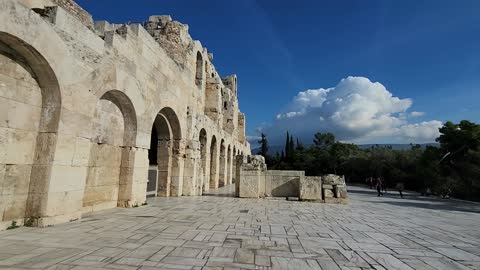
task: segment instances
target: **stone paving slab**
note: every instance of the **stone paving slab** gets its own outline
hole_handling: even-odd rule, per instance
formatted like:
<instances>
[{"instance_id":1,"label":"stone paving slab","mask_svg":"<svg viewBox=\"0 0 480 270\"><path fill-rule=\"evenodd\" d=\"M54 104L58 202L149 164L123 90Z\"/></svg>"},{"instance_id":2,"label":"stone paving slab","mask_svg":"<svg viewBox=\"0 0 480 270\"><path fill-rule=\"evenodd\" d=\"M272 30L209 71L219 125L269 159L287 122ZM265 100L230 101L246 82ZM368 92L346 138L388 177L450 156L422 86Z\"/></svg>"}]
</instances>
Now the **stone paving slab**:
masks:
<instances>
[{"instance_id":1,"label":"stone paving slab","mask_svg":"<svg viewBox=\"0 0 480 270\"><path fill-rule=\"evenodd\" d=\"M0 269L229 269L397 269L401 270L418 269L450 269L469 270L480 269L480 205L466 202L426 198L409 195L404 199L398 198L397 194L388 194L382 198L377 198L374 191L356 187L349 187L349 205L335 205L277 200L240 199L229 197L234 186L228 186L204 197L154 198L149 200L149 205L137 208L108 210L90 215L77 222L46 228L23 228L0 232Z\"/></svg>"}]
</instances>

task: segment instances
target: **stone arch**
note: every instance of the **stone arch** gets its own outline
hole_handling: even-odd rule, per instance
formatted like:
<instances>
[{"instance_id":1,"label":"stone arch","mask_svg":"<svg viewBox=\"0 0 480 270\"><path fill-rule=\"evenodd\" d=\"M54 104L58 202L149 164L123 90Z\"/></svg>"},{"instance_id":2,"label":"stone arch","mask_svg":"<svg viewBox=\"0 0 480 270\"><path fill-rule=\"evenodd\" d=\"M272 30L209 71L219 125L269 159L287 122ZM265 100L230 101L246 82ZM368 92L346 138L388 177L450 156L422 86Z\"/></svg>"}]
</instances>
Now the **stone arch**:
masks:
<instances>
[{"instance_id":1,"label":"stone arch","mask_svg":"<svg viewBox=\"0 0 480 270\"><path fill-rule=\"evenodd\" d=\"M174 110L169 107L164 107L156 116L152 125L151 142L149 152L149 182L147 185L147 195L162 196L181 196L182 182L180 178L183 165L183 147L181 138L182 134L180 122Z\"/></svg>"},{"instance_id":2,"label":"stone arch","mask_svg":"<svg viewBox=\"0 0 480 270\"><path fill-rule=\"evenodd\" d=\"M226 140L222 139L220 145L219 164L219 187L221 187L225 185L226 183L226 179L227 175L226 170L227 166L226 161L226 150L225 141Z\"/></svg>"},{"instance_id":3,"label":"stone arch","mask_svg":"<svg viewBox=\"0 0 480 270\"><path fill-rule=\"evenodd\" d=\"M133 165L129 160L133 159L131 148L135 146L137 134L137 120L134 106L130 99L124 92L116 90L110 90L103 94L97 102L92 124L93 126L92 143L90 149L90 154L83 200L83 212L86 213L125 205L125 201L129 200L129 191L133 181Z\"/></svg>"},{"instance_id":4,"label":"stone arch","mask_svg":"<svg viewBox=\"0 0 480 270\"><path fill-rule=\"evenodd\" d=\"M116 90L111 90L103 94L100 98L100 100L108 100L115 104L120 110L124 119L125 131L123 138L123 146L136 146L137 128L137 119L135 109L133 104L129 97L123 92Z\"/></svg>"},{"instance_id":5,"label":"stone arch","mask_svg":"<svg viewBox=\"0 0 480 270\"><path fill-rule=\"evenodd\" d=\"M170 107L165 107L161 110L160 110L159 114L162 114L167 119L170 126L171 127L172 137L173 140L181 140L182 138L182 132L180 122L176 112Z\"/></svg>"},{"instance_id":6,"label":"stone arch","mask_svg":"<svg viewBox=\"0 0 480 270\"><path fill-rule=\"evenodd\" d=\"M202 194L205 190L205 184L208 180L207 173L207 133L206 131L203 127L200 131L199 137L200 149L200 163L201 163L199 176L200 174L200 183L199 187L201 188L199 194Z\"/></svg>"},{"instance_id":7,"label":"stone arch","mask_svg":"<svg viewBox=\"0 0 480 270\"><path fill-rule=\"evenodd\" d=\"M198 87L201 87L203 83L203 58L201 53L199 52L197 52L196 59L196 67L195 82Z\"/></svg>"},{"instance_id":8,"label":"stone arch","mask_svg":"<svg viewBox=\"0 0 480 270\"><path fill-rule=\"evenodd\" d=\"M217 178L217 166L218 162L217 145L217 141L215 135L213 135L212 138L210 146L210 171L209 186L212 190L213 189L217 188L218 183Z\"/></svg>"},{"instance_id":9,"label":"stone arch","mask_svg":"<svg viewBox=\"0 0 480 270\"><path fill-rule=\"evenodd\" d=\"M46 207L52 167L57 140L61 106L61 96L59 84L56 75L48 61L35 48L16 36L0 31L0 63L2 67L0 71L0 110L0 174L5 175L6 179L0 197L0 221L20 220L26 217L41 217L46 215Z\"/></svg>"}]
</instances>

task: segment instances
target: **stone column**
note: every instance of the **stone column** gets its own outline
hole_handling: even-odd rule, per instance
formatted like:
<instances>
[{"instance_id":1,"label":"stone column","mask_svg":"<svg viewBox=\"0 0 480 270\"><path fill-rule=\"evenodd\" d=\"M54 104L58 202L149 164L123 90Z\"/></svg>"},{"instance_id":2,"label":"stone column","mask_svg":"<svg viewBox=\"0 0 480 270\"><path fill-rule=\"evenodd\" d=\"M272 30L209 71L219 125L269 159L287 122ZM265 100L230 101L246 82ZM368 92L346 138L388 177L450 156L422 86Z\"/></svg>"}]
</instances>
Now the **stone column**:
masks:
<instances>
[{"instance_id":1,"label":"stone column","mask_svg":"<svg viewBox=\"0 0 480 270\"><path fill-rule=\"evenodd\" d=\"M232 184L236 183L235 182L236 176L237 160L237 155L234 151L232 154Z\"/></svg>"},{"instance_id":2,"label":"stone column","mask_svg":"<svg viewBox=\"0 0 480 270\"><path fill-rule=\"evenodd\" d=\"M118 202L118 206L123 207L131 207L135 205L140 205L146 201L146 190L147 184L149 163L148 158L148 149L133 147L123 147L122 152L122 158L120 174L119 197Z\"/></svg>"},{"instance_id":3,"label":"stone column","mask_svg":"<svg viewBox=\"0 0 480 270\"><path fill-rule=\"evenodd\" d=\"M233 150L231 149L228 154L227 161L228 159L227 166L227 183L228 185L232 184L233 174L233 167L234 159Z\"/></svg>"},{"instance_id":4,"label":"stone column","mask_svg":"<svg viewBox=\"0 0 480 270\"><path fill-rule=\"evenodd\" d=\"M262 185L264 186L266 177L267 167L263 156L255 156L237 156L237 168L236 195L237 197L246 198L258 198L262 195L260 190Z\"/></svg>"},{"instance_id":5,"label":"stone column","mask_svg":"<svg viewBox=\"0 0 480 270\"><path fill-rule=\"evenodd\" d=\"M205 160L202 160L203 174L203 185L202 185L200 194L203 194L203 192L208 192L210 187L209 188L210 174L210 155L211 157L210 151L210 147L206 145L206 149Z\"/></svg>"},{"instance_id":6,"label":"stone column","mask_svg":"<svg viewBox=\"0 0 480 270\"><path fill-rule=\"evenodd\" d=\"M184 168L183 175L183 182L182 195L187 196L195 196L197 192L197 184L199 177L198 172L200 171L198 164L200 154L199 151L199 145L200 145L199 141L195 141L191 140L193 141L189 141L185 150Z\"/></svg>"},{"instance_id":7,"label":"stone column","mask_svg":"<svg viewBox=\"0 0 480 270\"><path fill-rule=\"evenodd\" d=\"M220 150L219 159L219 168L218 166L219 176L218 178L219 184L215 186L218 188L221 184L225 185L226 183L226 179L227 173L226 168L227 170L226 159L226 150L222 151L223 150Z\"/></svg>"},{"instance_id":8,"label":"stone column","mask_svg":"<svg viewBox=\"0 0 480 270\"><path fill-rule=\"evenodd\" d=\"M148 150L134 147L122 147L119 183L119 190L117 206L122 207L128 207L145 202L146 198L146 187L148 175Z\"/></svg>"},{"instance_id":9,"label":"stone column","mask_svg":"<svg viewBox=\"0 0 480 270\"><path fill-rule=\"evenodd\" d=\"M220 162L219 161L219 157L220 147L216 147L214 150L216 152L212 153L209 154L211 154L210 167L210 176L208 186L209 184L209 189L217 189L219 185L219 166Z\"/></svg>"},{"instance_id":10,"label":"stone column","mask_svg":"<svg viewBox=\"0 0 480 270\"><path fill-rule=\"evenodd\" d=\"M185 152L185 142L181 140L173 140L172 151L171 175L171 196L181 196L183 193L183 180L184 174Z\"/></svg>"},{"instance_id":11,"label":"stone column","mask_svg":"<svg viewBox=\"0 0 480 270\"><path fill-rule=\"evenodd\" d=\"M158 173L157 194L158 196L167 197L171 196L171 175L172 153L172 143L168 140L159 140L157 150L157 159Z\"/></svg>"}]
</instances>

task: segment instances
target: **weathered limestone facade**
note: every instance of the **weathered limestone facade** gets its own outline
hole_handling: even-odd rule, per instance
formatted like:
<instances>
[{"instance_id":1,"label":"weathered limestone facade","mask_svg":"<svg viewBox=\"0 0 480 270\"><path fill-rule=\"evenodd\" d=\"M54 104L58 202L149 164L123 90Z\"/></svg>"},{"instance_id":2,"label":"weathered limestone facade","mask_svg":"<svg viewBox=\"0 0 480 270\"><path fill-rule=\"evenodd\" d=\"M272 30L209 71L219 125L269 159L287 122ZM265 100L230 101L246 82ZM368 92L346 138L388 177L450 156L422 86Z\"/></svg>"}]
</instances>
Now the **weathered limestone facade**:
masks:
<instances>
[{"instance_id":1,"label":"weathered limestone facade","mask_svg":"<svg viewBox=\"0 0 480 270\"><path fill-rule=\"evenodd\" d=\"M237 97L237 77L233 75L221 78L212 63L213 55L197 41L192 40L188 32L188 26L172 20L169 16L153 16L144 24L111 24L107 22L94 22L88 13L71 0L1 0L0 5L0 230L15 221L21 224L25 221L43 226L79 219L85 213L119 206L126 207L144 203L147 194L162 196L197 196L210 189L234 181L235 155L250 154L250 147L245 138L245 116L240 112Z\"/></svg>"},{"instance_id":2,"label":"weathered limestone facade","mask_svg":"<svg viewBox=\"0 0 480 270\"><path fill-rule=\"evenodd\" d=\"M342 204L347 202L347 192L345 180L343 176L334 175L314 176L306 176L304 171L267 170L264 157L260 155L250 155L246 156L237 156L236 165L236 170L235 195L241 198L255 198L278 197L288 198L298 200Z\"/></svg>"}]
</instances>

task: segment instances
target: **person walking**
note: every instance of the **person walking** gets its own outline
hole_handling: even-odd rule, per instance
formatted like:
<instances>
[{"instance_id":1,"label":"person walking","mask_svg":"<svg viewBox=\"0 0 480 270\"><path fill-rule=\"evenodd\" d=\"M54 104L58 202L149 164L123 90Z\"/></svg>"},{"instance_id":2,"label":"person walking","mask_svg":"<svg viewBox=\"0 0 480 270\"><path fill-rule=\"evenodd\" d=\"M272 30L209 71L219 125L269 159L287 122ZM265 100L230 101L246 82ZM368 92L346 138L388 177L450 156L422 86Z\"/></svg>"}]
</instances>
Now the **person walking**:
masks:
<instances>
[{"instance_id":1,"label":"person walking","mask_svg":"<svg viewBox=\"0 0 480 270\"><path fill-rule=\"evenodd\" d=\"M399 192L401 198L403 198L403 193L402 193L404 189L404 184L402 182L398 182L396 186L396 187Z\"/></svg>"},{"instance_id":2,"label":"person walking","mask_svg":"<svg viewBox=\"0 0 480 270\"><path fill-rule=\"evenodd\" d=\"M382 182L380 178L377 178L376 181L377 197L381 197L382 196L383 198L382 187Z\"/></svg>"},{"instance_id":3,"label":"person walking","mask_svg":"<svg viewBox=\"0 0 480 270\"><path fill-rule=\"evenodd\" d=\"M382 186L382 190L386 195L387 193L387 185L385 180L382 176L381 180Z\"/></svg>"}]
</instances>

